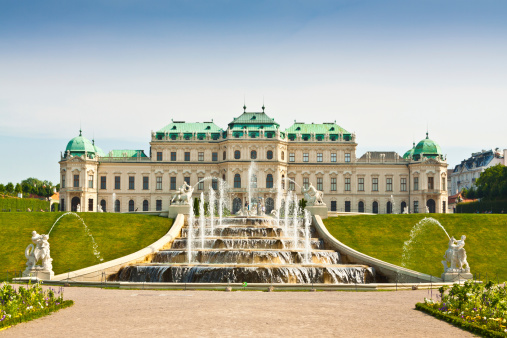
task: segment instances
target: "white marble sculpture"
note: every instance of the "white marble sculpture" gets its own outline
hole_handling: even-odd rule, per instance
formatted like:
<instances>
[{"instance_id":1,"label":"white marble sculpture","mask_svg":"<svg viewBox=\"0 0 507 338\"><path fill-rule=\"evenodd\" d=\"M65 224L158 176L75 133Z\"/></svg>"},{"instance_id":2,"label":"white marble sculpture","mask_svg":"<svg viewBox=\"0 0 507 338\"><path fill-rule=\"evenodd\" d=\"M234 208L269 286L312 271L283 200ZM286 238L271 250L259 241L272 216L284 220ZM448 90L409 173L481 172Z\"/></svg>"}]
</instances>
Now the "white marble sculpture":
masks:
<instances>
[{"instance_id":1,"label":"white marble sculpture","mask_svg":"<svg viewBox=\"0 0 507 338\"><path fill-rule=\"evenodd\" d=\"M79 203L76 207L76 212L81 212L81 207Z\"/></svg>"},{"instance_id":2,"label":"white marble sculpture","mask_svg":"<svg viewBox=\"0 0 507 338\"><path fill-rule=\"evenodd\" d=\"M100 204L98 207L98 210L101 214L103 211L102 207Z\"/></svg>"},{"instance_id":3,"label":"white marble sculpture","mask_svg":"<svg viewBox=\"0 0 507 338\"><path fill-rule=\"evenodd\" d=\"M311 206L326 205L323 201L323 192L318 190L314 187L312 183L311 182L309 186L306 190L303 186L301 189L303 194L304 194L304 199L306 200L306 204L307 206Z\"/></svg>"},{"instance_id":4,"label":"white marble sculpture","mask_svg":"<svg viewBox=\"0 0 507 338\"><path fill-rule=\"evenodd\" d=\"M450 239L448 248L445 253L444 258L446 259L442 263L444 266L444 273L470 273L470 267L467 261L467 257L466 252L464 248L466 236L464 234L459 241L452 237Z\"/></svg>"},{"instance_id":5,"label":"white marble sculpture","mask_svg":"<svg viewBox=\"0 0 507 338\"><path fill-rule=\"evenodd\" d=\"M171 198L171 203L173 203L181 205L188 205L190 204L190 200L192 197L192 195L194 188L191 186L185 181L184 181L182 186L179 188L177 193L173 195L172 200Z\"/></svg>"},{"instance_id":6,"label":"white marble sculpture","mask_svg":"<svg viewBox=\"0 0 507 338\"><path fill-rule=\"evenodd\" d=\"M50 235L40 234L33 230L32 235L32 240L33 244L29 244L25 250L25 256L27 260L27 267L23 274L25 276L37 276L41 272L48 276L53 276L52 265L52 260L53 260L50 256L50 246L48 240ZM42 265L38 266L36 265L40 260Z\"/></svg>"}]
</instances>

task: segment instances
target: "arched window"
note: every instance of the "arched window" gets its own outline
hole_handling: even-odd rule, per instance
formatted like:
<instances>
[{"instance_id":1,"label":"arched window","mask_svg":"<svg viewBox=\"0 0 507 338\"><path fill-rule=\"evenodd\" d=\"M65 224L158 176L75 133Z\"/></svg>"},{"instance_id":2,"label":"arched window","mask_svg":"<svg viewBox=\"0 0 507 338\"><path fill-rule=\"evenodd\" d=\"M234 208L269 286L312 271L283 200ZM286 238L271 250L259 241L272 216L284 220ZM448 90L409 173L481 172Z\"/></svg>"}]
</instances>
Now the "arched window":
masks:
<instances>
[{"instance_id":1,"label":"arched window","mask_svg":"<svg viewBox=\"0 0 507 338\"><path fill-rule=\"evenodd\" d=\"M358 212L363 213L364 211L364 203L363 201L359 201L358 206Z\"/></svg>"},{"instance_id":2,"label":"arched window","mask_svg":"<svg viewBox=\"0 0 507 338\"><path fill-rule=\"evenodd\" d=\"M285 177L286 176L282 175L281 180L281 186L282 190L285 190Z\"/></svg>"},{"instance_id":3,"label":"arched window","mask_svg":"<svg viewBox=\"0 0 507 338\"><path fill-rule=\"evenodd\" d=\"M392 204L389 200L386 205L386 210L387 214L391 214L393 212L392 209Z\"/></svg>"},{"instance_id":4,"label":"arched window","mask_svg":"<svg viewBox=\"0 0 507 338\"><path fill-rule=\"evenodd\" d=\"M407 208L407 205L405 201L402 201L401 204L401 208L400 212L402 213L407 212L408 214L408 210L404 210Z\"/></svg>"},{"instance_id":5,"label":"arched window","mask_svg":"<svg viewBox=\"0 0 507 338\"><path fill-rule=\"evenodd\" d=\"M252 150L251 153L251 159L256 159L257 157L257 152L254 150Z\"/></svg>"},{"instance_id":6,"label":"arched window","mask_svg":"<svg viewBox=\"0 0 507 338\"><path fill-rule=\"evenodd\" d=\"M430 213L435 213L436 211L436 204L434 200L433 199L429 199L427 202L426 207L427 205L427 211Z\"/></svg>"},{"instance_id":7,"label":"arched window","mask_svg":"<svg viewBox=\"0 0 507 338\"><path fill-rule=\"evenodd\" d=\"M223 154L223 159L225 162L226 158L226 151L224 151Z\"/></svg>"},{"instance_id":8,"label":"arched window","mask_svg":"<svg viewBox=\"0 0 507 338\"><path fill-rule=\"evenodd\" d=\"M236 197L233 201L233 214L236 214L242 207L242 203L240 198Z\"/></svg>"},{"instance_id":9,"label":"arched window","mask_svg":"<svg viewBox=\"0 0 507 338\"><path fill-rule=\"evenodd\" d=\"M102 209L103 212L106 212L106 202L103 198L100 203L100 205Z\"/></svg>"},{"instance_id":10,"label":"arched window","mask_svg":"<svg viewBox=\"0 0 507 338\"><path fill-rule=\"evenodd\" d=\"M372 212L376 214L378 214L378 202L376 201L374 201L372 205Z\"/></svg>"},{"instance_id":11,"label":"arched window","mask_svg":"<svg viewBox=\"0 0 507 338\"><path fill-rule=\"evenodd\" d=\"M134 210L134 206L135 208L134 202L133 200L129 200L129 212L133 212Z\"/></svg>"},{"instance_id":12,"label":"arched window","mask_svg":"<svg viewBox=\"0 0 507 338\"><path fill-rule=\"evenodd\" d=\"M284 151L282 151L281 154L281 159L283 162L284 158Z\"/></svg>"},{"instance_id":13,"label":"arched window","mask_svg":"<svg viewBox=\"0 0 507 338\"><path fill-rule=\"evenodd\" d=\"M73 197L71 201L71 211L76 212L77 210L77 206L80 205L80 199L79 197ZM80 211L84 209L80 206Z\"/></svg>"},{"instance_id":14,"label":"arched window","mask_svg":"<svg viewBox=\"0 0 507 338\"><path fill-rule=\"evenodd\" d=\"M268 174L266 178L266 188L273 188L273 178L272 174Z\"/></svg>"},{"instance_id":15,"label":"arched window","mask_svg":"<svg viewBox=\"0 0 507 338\"><path fill-rule=\"evenodd\" d=\"M120 201L117 199L115 202L115 210L113 211L117 212L120 212Z\"/></svg>"},{"instance_id":16,"label":"arched window","mask_svg":"<svg viewBox=\"0 0 507 338\"><path fill-rule=\"evenodd\" d=\"M148 200L144 200L143 203L143 211L149 211L149 204Z\"/></svg>"},{"instance_id":17,"label":"arched window","mask_svg":"<svg viewBox=\"0 0 507 338\"><path fill-rule=\"evenodd\" d=\"M274 202L273 198L269 197L268 197L265 202L265 214L270 215L272 211L274 208Z\"/></svg>"},{"instance_id":18,"label":"arched window","mask_svg":"<svg viewBox=\"0 0 507 338\"><path fill-rule=\"evenodd\" d=\"M235 174L234 179L234 188L241 188L241 178L240 174Z\"/></svg>"},{"instance_id":19,"label":"arched window","mask_svg":"<svg viewBox=\"0 0 507 338\"><path fill-rule=\"evenodd\" d=\"M236 159L240 159L241 155L240 151L238 150L237 149L234 153L234 158Z\"/></svg>"},{"instance_id":20,"label":"arched window","mask_svg":"<svg viewBox=\"0 0 507 338\"><path fill-rule=\"evenodd\" d=\"M267 153L267 159L271 160L273 157L273 152L270 150L268 150Z\"/></svg>"}]
</instances>

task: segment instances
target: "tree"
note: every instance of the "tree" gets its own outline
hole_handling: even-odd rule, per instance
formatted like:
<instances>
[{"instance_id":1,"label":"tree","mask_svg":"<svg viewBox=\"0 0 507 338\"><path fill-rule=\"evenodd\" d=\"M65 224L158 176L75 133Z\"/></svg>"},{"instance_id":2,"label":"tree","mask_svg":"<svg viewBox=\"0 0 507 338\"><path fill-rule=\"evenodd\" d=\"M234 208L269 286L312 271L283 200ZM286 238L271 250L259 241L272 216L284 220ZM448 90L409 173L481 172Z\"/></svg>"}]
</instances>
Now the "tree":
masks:
<instances>
[{"instance_id":1,"label":"tree","mask_svg":"<svg viewBox=\"0 0 507 338\"><path fill-rule=\"evenodd\" d=\"M469 199L476 199L477 197L477 192L473 185L468 191L466 195L466 198Z\"/></svg>"},{"instance_id":2,"label":"tree","mask_svg":"<svg viewBox=\"0 0 507 338\"><path fill-rule=\"evenodd\" d=\"M14 186L12 182L9 182L5 187L6 192L9 193L13 193L14 189Z\"/></svg>"},{"instance_id":3,"label":"tree","mask_svg":"<svg viewBox=\"0 0 507 338\"><path fill-rule=\"evenodd\" d=\"M16 193L21 193L22 191L21 185L18 183L17 183L14 190Z\"/></svg>"},{"instance_id":4,"label":"tree","mask_svg":"<svg viewBox=\"0 0 507 338\"><path fill-rule=\"evenodd\" d=\"M1 193L5 192L5 188L4 184L0 184L0 193Z\"/></svg>"}]
</instances>

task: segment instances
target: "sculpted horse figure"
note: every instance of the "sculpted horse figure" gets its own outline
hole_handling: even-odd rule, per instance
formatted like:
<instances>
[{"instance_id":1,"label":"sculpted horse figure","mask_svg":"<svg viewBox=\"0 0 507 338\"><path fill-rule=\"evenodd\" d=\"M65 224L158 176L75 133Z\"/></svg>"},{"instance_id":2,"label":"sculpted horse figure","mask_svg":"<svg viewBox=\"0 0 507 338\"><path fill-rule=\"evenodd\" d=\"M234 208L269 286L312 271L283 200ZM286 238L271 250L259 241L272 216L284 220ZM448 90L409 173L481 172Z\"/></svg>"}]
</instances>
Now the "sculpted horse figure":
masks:
<instances>
[{"instance_id":1,"label":"sculpted horse figure","mask_svg":"<svg viewBox=\"0 0 507 338\"><path fill-rule=\"evenodd\" d=\"M323 192L318 190L314 187L312 183L310 183L309 187L305 189L306 188L302 187L302 193L304 194L304 198L309 206L317 205L321 205L324 204L323 197Z\"/></svg>"},{"instance_id":2,"label":"sculpted horse figure","mask_svg":"<svg viewBox=\"0 0 507 338\"><path fill-rule=\"evenodd\" d=\"M174 194L171 200L171 203L175 202L175 204L189 204L192 194L194 189L185 181L184 180L183 184L178 190L176 194Z\"/></svg>"}]
</instances>

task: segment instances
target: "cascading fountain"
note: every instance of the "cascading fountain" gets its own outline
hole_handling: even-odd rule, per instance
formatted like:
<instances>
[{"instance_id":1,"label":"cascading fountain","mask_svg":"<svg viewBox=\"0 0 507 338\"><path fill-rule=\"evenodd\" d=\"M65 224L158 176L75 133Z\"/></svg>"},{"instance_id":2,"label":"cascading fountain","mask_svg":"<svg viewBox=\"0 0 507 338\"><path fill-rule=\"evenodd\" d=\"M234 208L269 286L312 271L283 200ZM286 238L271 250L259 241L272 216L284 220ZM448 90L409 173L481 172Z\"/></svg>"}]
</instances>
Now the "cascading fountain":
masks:
<instances>
[{"instance_id":1,"label":"cascading fountain","mask_svg":"<svg viewBox=\"0 0 507 338\"><path fill-rule=\"evenodd\" d=\"M230 200L225 183L221 182L218 197L211 186L208 195L208 216L204 211L205 195L202 191L200 196L198 221L193 212L193 199L189 203L190 213L179 237L174 240L171 247L155 253L150 263L132 265L121 269L116 276L118 280L139 282L222 283L236 283L241 282L256 283L366 283L374 280L372 269L363 265L341 264L339 253L333 250L327 250L323 241L315 237L310 212L299 210L297 197L295 193L286 194L284 205L277 203L276 216L224 216L225 202ZM255 189L255 185L249 186L248 197L250 204L255 196L251 188ZM218 198L218 224L214 223L215 202ZM281 184L277 184L277 195L282 196ZM250 169L249 176L254 175L256 170Z\"/></svg>"}]
</instances>

